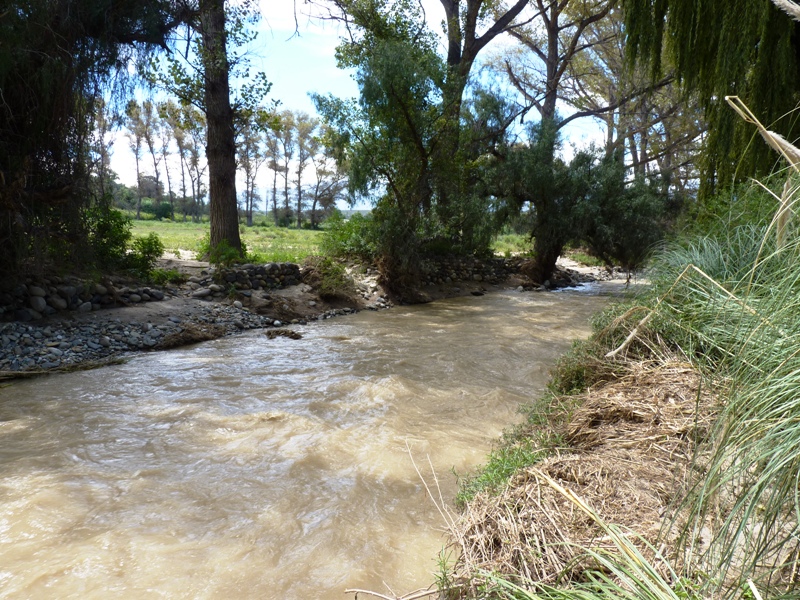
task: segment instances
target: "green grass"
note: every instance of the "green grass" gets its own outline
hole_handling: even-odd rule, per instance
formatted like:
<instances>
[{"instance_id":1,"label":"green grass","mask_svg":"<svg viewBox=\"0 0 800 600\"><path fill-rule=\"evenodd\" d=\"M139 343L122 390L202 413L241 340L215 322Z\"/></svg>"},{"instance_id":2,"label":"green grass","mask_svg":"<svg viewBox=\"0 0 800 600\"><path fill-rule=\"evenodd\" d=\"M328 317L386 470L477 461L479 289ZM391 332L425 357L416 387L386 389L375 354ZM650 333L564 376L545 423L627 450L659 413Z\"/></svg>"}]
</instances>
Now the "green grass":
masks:
<instances>
[{"instance_id":1,"label":"green grass","mask_svg":"<svg viewBox=\"0 0 800 600\"><path fill-rule=\"evenodd\" d=\"M495 255L505 257L530 255L532 251L532 244L530 236L521 234L511 233L502 233L497 235L492 244L492 250Z\"/></svg>"},{"instance_id":2,"label":"green grass","mask_svg":"<svg viewBox=\"0 0 800 600\"><path fill-rule=\"evenodd\" d=\"M259 262L300 262L308 256L319 253L319 247L323 232L303 229L287 228L280 228L268 221L260 220L251 228L240 224L240 234L251 258ZM176 221L134 220L132 231L135 237L143 237L152 232L158 235L167 251L186 250L197 251L200 242L209 234L209 226L208 222L198 223Z\"/></svg>"},{"instance_id":3,"label":"green grass","mask_svg":"<svg viewBox=\"0 0 800 600\"><path fill-rule=\"evenodd\" d=\"M581 249L573 249L571 250L566 250L565 255L569 258L583 265L591 267L600 267L605 266L605 263L601 260L588 254L587 252Z\"/></svg>"}]
</instances>

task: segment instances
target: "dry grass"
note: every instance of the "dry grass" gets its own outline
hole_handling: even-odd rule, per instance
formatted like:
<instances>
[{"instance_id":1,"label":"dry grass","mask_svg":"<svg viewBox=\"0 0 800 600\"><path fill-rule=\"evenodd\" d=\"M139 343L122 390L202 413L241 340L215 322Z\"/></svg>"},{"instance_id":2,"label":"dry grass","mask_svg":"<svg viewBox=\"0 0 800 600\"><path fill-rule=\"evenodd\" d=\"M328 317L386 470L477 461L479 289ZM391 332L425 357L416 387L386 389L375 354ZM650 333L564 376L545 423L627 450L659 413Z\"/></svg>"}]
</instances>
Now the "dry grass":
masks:
<instances>
[{"instance_id":1,"label":"dry grass","mask_svg":"<svg viewBox=\"0 0 800 600\"><path fill-rule=\"evenodd\" d=\"M535 466L518 473L500 495L480 494L469 504L454 524L454 544L461 555L455 569L455 580L469 583L476 572L495 572L521 584L527 581L550 583L577 576L581 568L575 561L586 549L611 546L598 524L545 481L542 474L582 497L607 523L615 523L636 531L649 543L658 542L664 518L678 491L684 488L695 441L704 437L711 426L713 395L701 391L700 375L687 363L672 361L661 364L635 363L623 378L588 389L577 402L578 407L562 427L568 447Z\"/></svg>"}]
</instances>

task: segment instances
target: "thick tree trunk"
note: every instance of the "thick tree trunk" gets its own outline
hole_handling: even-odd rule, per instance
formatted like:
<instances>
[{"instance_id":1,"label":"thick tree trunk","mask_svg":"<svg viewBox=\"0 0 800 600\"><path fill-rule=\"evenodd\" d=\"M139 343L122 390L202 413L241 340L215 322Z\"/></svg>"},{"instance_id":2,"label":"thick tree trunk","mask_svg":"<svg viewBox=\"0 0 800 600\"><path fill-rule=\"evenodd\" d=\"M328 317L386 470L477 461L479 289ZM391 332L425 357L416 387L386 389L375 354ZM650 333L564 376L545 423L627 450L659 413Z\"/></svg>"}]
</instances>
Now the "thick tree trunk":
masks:
<instances>
[{"instance_id":1,"label":"thick tree trunk","mask_svg":"<svg viewBox=\"0 0 800 600\"><path fill-rule=\"evenodd\" d=\"M200 13L203 47L203 63L205 75L205 89L204 94L207 125L207 141L206 154L209 171L210 244L212 249L223 243L241 253L241 245L238 223L238 212L235 182L236 169L235 156L235 140L233 124L233 112L230 104L229 73L226 44L224 0L200 0Z\"/></svg>"}]
</instances>

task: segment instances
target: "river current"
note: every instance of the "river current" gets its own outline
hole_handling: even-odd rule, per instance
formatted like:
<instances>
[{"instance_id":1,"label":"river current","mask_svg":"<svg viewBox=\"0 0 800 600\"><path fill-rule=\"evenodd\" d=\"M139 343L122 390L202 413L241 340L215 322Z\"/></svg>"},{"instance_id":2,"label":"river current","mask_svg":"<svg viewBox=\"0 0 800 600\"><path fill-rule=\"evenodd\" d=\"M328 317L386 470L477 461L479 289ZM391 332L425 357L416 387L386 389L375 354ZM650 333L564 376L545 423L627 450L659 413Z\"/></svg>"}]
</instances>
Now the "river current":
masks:
<instances>
[{"instance_id":1,"label":"river current","mask_svg":"<svg viewBox=\"0 0 800 600\"><path fill-rule=\"evenodd\" d=\"M456 477L480 464L504 428L522 419L517 409L541 392L551 367L574 339L588 335L590 315L606 303L596 290L540 294L509 291L349 316L296 328L304 339L269 338L257 331L171 351L140 355L121 365L21 382L0 389L0 598L55 598L342 599L346 587L403 593L431 584L445 538L443 520L416 471L412 457L435 493L451 504L457 488Z\"/></svg>"}]
</instances>

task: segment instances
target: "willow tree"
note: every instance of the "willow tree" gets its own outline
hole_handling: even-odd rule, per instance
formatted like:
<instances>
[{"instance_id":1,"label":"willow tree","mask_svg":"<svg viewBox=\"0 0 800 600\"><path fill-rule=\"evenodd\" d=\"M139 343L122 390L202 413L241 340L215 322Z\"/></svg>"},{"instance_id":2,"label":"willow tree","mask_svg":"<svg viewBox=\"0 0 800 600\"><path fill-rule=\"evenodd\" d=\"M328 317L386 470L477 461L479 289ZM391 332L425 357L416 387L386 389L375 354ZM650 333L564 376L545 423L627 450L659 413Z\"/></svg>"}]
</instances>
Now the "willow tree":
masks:
<instances>
[{"instance_id":1,"label":"willow tree","mask_svg":"<svg viewBox=\"0 0 800 600\"><path fill-rule=\"evenodd\" d=\"M629 58L635 62L649 64L653 77L659 77L664 59L673 65L680 82L687 89L696 91L704 109L709 128L705 152L701 163L702 181L701 192L707 193L719 186L725 186L742 177L769 171L776 162L765 145L751 142L754 134L752 128L741 122L725 104L724 96L739 95L761 120L775 130L789 137L798 134L792 111L796 108L800 89L800 38L797 24L789 19L768 0L623 0Z\"/></svg>"},{"instance_id":2,"label":"willow tree","mask_svg":"<svg viewBox=\"0 0 800 600\"><path fill-rule=\"evenodd\" d=\"M0 274L24 272L56 261L71 267L89 265L96 256L87 240L102 229L97 221L103 218L103 206L92 207L87 191L89 148L97 97L109 90L117 73L127 73L128 64L141 52L156 51L166 46L171 31L187 17L185 4L168 0L143 0L136 2L119 2L112 0L14 0L4 3L0 15L0 194Z\"/></svg>"}]
</instances>

